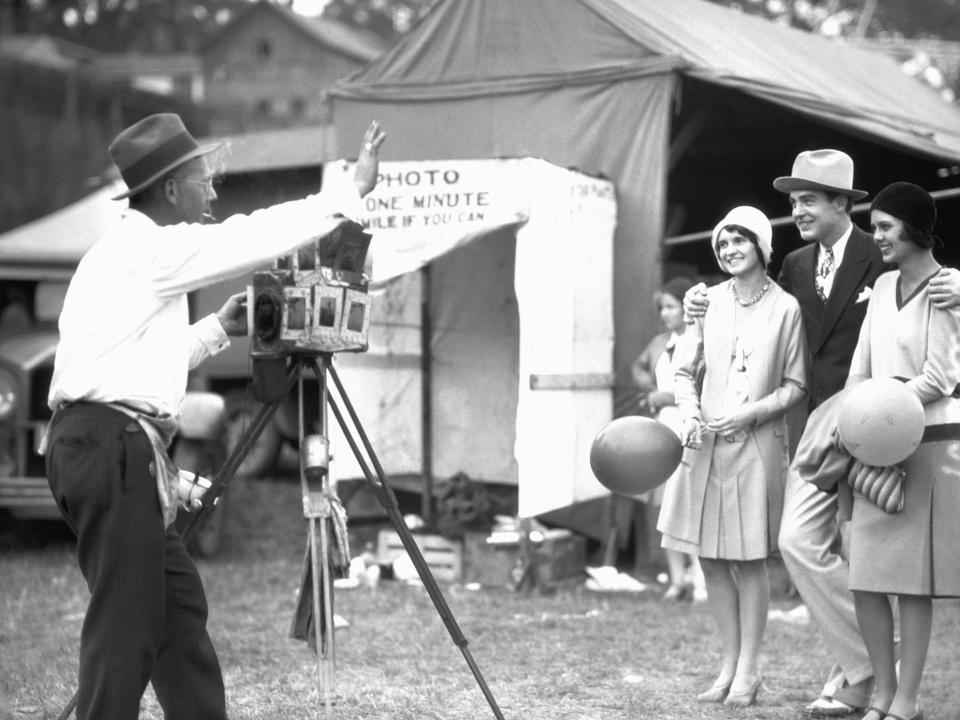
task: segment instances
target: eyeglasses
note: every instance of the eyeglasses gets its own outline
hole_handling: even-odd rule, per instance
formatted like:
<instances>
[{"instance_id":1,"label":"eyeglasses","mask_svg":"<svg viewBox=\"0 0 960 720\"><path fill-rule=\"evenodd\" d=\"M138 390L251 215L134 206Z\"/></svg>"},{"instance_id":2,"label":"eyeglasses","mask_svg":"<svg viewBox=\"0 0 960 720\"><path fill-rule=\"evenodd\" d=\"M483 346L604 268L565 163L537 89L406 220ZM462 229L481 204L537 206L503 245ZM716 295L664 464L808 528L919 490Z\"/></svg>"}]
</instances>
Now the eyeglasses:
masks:
<instances>
[{"instance_id":1,"label":"eyeglasses","mask_svg":"<svg viewBox=\"0 0 960 720\"><path fill-rule=\"evenodd\" d=\"M202 186L207 195L214 193L214 179L198 180L187 178L174 178L178 182L182 182Z\"/></svg>"}]
</instances>

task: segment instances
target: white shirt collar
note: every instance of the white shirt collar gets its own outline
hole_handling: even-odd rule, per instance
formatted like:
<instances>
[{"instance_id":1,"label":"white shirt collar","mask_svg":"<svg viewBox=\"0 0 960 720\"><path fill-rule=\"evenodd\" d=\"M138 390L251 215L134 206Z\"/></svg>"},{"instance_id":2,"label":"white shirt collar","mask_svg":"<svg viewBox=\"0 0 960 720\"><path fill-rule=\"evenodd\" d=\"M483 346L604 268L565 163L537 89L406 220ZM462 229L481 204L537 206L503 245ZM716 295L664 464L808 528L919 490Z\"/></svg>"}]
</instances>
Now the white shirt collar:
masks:
<instances>
[{"instance_id":1,"label":"white shirt collar","mask_svg":"<svg viewBox=\"0 0 960 720\"><path fill-rule=\"evenodd\" d=\"M847 243L852 233L853 226L852 221L847 229L831 247L834 255L834 268L838 268L841 264ZM821 243L818 243L818 258L823 251L825 246Z\"/></svg>"}]
</instances>

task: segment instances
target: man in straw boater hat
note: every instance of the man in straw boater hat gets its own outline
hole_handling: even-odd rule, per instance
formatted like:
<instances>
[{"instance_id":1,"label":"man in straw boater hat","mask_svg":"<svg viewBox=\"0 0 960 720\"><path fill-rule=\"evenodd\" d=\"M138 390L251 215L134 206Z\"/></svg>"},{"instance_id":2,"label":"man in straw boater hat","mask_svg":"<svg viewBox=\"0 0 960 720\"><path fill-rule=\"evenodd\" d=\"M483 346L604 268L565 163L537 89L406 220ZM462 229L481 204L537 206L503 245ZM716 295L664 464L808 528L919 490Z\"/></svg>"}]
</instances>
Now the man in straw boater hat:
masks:
<instances>
[{"instance_id":1,"label":"man in straw boater hat","mask_svg":"<svg viewBox=\"0 0 960 720\"><path fill-rule=\"evenodd\" d=\"M66 522L76 534L78 562L91 594L81 633L77 720L122 720L138 718L141 696L150 681L166 718L226 718L223 681L217 657L206 629L207 605L200 577L175 528L177 472L166 452L185 393L188 370L228 345L228 336L245 333L246 308L241 295L231 296L221 310L189 325L187 292L215 282L242 275L336 228L377 183L379 147L386 137L376 121L367 129L354 176L357 193L337 199L322 192L245 215L235 215L218 224L205 224L216 196L209 147L200 147L176 114L157 114L144 118L121 132L108 149L129 189L114 199L129 198L129 206L81 260L67 292L59 322L60 337L48 401L54 413L46 440L47 479Z\"/></svg>"},{"instance_id":2,"label":"man in straw boater hat","mask_svg":"<svg viewBox=\"0 0 960 720\"><path fill-rule=\"evenodd\" d=\"M798 153L789 176L775 178L773 186L789 196L794 223L807 245L785 255L777 283L798 300L808 345L808 409L813 409L844 387L874 282L886 268L870 234L855 226L850 217L852 204L868 194L853 187L854 163L848 154L829 148ZM791 470L788 474L778 545L791 578L817 624L829 639L836 658L819 697L802 709L803 717L845 717L868 705L873 687L871 664L858 627L848 583L849 566L841 551L841 531L850 516L851 495L845 483L834 493L823 492ZM960 272L945 269L930 282L931 297L939 308L960 304ZM684 303L687 314L697 317L706 310L701 284L688 291Z\"/></svg>"}]
</instances>

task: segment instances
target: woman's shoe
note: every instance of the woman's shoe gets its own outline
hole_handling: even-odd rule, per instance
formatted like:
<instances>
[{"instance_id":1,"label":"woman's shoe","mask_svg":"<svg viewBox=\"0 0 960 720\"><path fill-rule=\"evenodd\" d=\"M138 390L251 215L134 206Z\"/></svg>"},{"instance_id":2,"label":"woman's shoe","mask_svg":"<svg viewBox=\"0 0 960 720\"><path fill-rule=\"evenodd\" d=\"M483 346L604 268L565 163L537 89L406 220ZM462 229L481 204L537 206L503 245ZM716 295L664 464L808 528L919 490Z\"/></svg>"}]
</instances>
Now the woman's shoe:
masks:
<instances>
[{"instance_id":1,"label":"woman's shoe","mask_svg":"<svg viewBox=\"0 0 960 720\"><path fill-rule=\"evenodd\" d=\"M899 715L892 713L887 713L885 716L885 720L924 720L924 714L921 708L915 715L910 718L905 718Z\"/></svg>"},{"instance_id":2,"label":"woman's shoe","mask_svg":"<svg viewBox=\"0 0 960 720\"><path fill-rule=\"evenodd\" d=\"M756 679L746 690L740 691L729 691L722 704L733 707L747 707L755 704L758 693L763 681L762 676L758 675Z\"/></svg>"},{"instance_id":3,"label":"woman's shoe","mask_svg":"<svg viewBox=\"0 0 960 720\"><path fill-rule=\"evenodd\" d=\"M708 703L710 702L719 703L723 702L728 695L732 682L732 678L726 681L717 681L707 690L697 695L695 699L699 702Z\"/></svg>"},{"instance_id":4,"label":"woman's shoe","mask_svg":"<svg viewBox=\"0 0 960 720\"><path fill-rule=\"evenodd\" d=\"M868 706L859 720L884 720L887 716L887 711L881 709L873 706Z\"/></svg>"}]
</instances>

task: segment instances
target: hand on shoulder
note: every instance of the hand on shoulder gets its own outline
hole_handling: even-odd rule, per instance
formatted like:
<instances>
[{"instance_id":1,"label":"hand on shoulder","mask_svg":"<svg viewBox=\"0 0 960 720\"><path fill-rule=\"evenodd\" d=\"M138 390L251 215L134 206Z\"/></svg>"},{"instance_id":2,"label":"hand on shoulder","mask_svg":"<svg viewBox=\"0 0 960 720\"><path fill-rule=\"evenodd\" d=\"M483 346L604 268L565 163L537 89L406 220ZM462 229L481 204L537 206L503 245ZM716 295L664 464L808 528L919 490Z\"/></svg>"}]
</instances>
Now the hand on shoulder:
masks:
<instances>
[{"instance_id":1,"label":"hand on shoulder","mask_svg":"<svg viewBox=\"0 0 960 720\"><path fill-rule=\"evenodd\" d=\"M960 270L944 267L929 282L929 294L934 306L940 309L946 309L960 306Z\"/></svg>"},{"instance_id":2,"label":"hand on shoulder","mask_svg":"<svg viewBox=\"0 0 960 720\"><path fill-rule=\"evenodd\" d=\"M684 294L683 303L683 307L685 319L693 319L700 318L704 316L709 305L709 300L705 283L701 282L693 286Z\"/></svg>"}]
</instances>

